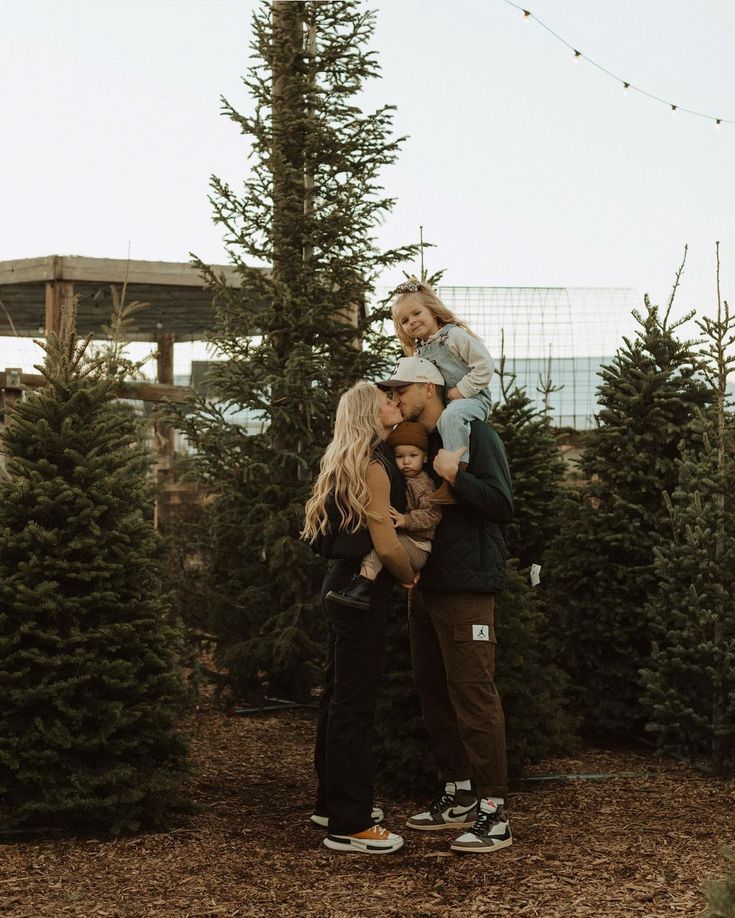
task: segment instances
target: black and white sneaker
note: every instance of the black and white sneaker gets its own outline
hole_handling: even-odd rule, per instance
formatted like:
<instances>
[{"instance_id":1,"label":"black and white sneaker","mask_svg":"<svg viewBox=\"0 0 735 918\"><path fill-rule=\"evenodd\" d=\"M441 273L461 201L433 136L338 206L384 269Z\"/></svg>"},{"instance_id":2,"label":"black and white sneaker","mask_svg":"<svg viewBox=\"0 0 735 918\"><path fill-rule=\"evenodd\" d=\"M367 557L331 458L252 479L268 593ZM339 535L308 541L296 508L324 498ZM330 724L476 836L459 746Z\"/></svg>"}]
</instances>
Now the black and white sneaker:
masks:
<instances>
[{"instance_id":1,"label":"black and white sneaker","mask_svg":"<svg viewBox=\"0 0 735 918\"><path fill-rule=\"evenodd\" d=\"M329 824L329 817L323 813L315 812L310 815L310 821L316 826L324 828L328 828ZM373 807L371 814L371 819L376 826L384 821L384 813L381 807Z\"/></svg>"},{"instance_id":2,"label":"black and white sneaker","mask_svg":"<svg viewBox=\"0 0 735 918\"><path fill-rule=\"evenodd\" d=\"M450 850L467 853L485 853L495 851L512 845L512 836L508 820L503 805L498 805L487 799L482 799L479 803L477 818L471 830L456 838L450 845Z\"/></svg>"},{"instance_id":3,"label":"black and white sneaker","mask_svg":"<svg viewBox=\"0 0 735 918\"><path fill-rule=\"evenodd\" d=\"M427 831L436 831L455 830L474 824L477 814L476 806L478 802L473 792L456 788L456 783L448 782L442 795L432 802L428 810L417 814L408 819L406 826L414 830Z\"/></svg>"}]
</instances>

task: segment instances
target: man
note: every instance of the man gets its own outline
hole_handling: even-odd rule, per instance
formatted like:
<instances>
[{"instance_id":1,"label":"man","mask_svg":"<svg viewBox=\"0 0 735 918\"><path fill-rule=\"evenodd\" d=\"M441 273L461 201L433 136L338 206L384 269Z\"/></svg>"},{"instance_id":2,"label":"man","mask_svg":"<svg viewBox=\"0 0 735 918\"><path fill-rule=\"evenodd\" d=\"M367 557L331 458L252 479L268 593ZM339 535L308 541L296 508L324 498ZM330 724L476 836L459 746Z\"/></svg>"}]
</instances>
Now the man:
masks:
<instances>
[{"instance_id":1,"label":"man","mask_svg":"<svg viewBox=\"0 0 735 918\"><path fill-rule=\"evenodd\" d=\"M505 526L514 518L510 476L504 447L495 431L483 421L471 421L469 465L460 465L462 449L451 452L443 449L435 426L444 408L442 375L432 363L416 356L400 359L391 378L378 385L393 388L404 419L420 423L430 436L429 459L437 476L451 483L458 503L443 508L443 518L437 529L432 550L411 603L410 628L414 681L444 790L426 811L412 816L406 826L419 831L459 831L450 848L462 852L492 852L513 844L504 804L507 790L507 768L504 714L494 681L495 656L494 601L504 579L506 553Z\"/></svg>"}]
</instances>

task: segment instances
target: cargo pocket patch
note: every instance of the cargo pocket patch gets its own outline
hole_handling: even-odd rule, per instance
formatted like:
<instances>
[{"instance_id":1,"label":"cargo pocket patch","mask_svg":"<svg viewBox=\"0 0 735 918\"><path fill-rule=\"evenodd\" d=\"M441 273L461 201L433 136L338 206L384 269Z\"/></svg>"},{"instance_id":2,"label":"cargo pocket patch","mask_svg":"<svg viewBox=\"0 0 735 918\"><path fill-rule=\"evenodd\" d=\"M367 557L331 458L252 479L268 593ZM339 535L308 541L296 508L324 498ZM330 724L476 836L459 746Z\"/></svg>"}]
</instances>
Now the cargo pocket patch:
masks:
<instances>
[{"instance_id":1,"label":"cargo pocket patch","mask_svg":"<svg viewBox=\"0 0 735 918\"><path fill-rule=\"evenodd\" d=\"M453 636L455 642L471 642L480 641L496 643L494 628L486 624L463 623L453 625Z\"/></svg>"}]
</instances>

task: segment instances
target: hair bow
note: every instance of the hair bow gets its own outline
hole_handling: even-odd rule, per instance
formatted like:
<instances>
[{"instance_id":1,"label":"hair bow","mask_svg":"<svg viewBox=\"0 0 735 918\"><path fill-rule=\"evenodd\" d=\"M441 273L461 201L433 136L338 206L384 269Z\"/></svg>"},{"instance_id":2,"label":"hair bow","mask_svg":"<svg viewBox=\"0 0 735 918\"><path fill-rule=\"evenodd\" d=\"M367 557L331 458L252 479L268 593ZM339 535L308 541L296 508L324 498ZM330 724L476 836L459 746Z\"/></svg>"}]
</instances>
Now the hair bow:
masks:
<instances>
[{"instance_id":1,"label":"hair bow","mask_svg":"<svg viewBox=\"0 0 735 918\"><path fill-rule=\"evenodd\" d=\"M417 292L420 288L420 283L415 279L408 279L397 286L394 291L394 294L413 293Z\"/></svg>"}]
</instances>

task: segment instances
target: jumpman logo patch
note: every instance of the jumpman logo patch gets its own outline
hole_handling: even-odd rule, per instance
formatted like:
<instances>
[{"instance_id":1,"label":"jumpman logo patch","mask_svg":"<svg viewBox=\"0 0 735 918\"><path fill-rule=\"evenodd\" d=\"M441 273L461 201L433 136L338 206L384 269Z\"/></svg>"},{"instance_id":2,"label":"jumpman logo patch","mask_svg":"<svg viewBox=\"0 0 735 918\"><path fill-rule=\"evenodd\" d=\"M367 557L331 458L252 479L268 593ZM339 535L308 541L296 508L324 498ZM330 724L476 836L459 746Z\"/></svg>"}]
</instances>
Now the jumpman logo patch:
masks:
<instances>
[{"instance_id":1,"label":"jumpman logo patch","mask_svg":"<svg viewBox=\"0 0 735 918\"><path fill-rule=\"evenodd\" d=\"M487 625L480 625L472 624L472 641L489 641L489 629Z\"/></svg>"}]
</instances>

